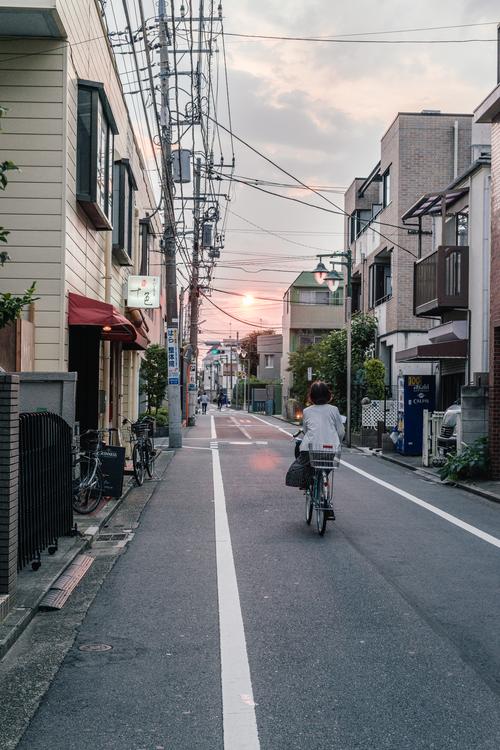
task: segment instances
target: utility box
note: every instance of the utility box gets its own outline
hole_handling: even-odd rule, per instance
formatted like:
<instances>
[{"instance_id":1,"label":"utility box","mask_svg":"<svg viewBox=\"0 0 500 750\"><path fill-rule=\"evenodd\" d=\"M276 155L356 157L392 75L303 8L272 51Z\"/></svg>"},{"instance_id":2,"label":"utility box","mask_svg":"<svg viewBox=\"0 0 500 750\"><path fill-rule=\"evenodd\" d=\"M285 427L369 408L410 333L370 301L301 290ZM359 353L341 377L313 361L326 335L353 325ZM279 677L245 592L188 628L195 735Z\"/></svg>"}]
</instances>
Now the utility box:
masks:
<instances>
[{"instance_id":1,"label":"utility box","mask_svg":"<svg viewBox=\"0 0 500 750\"><path fill-rule=\"evenodd\" d=\"M405 375L398 378L398 421L397 428L399 435L396 444L396 450L403 455L422 455L423 424L423 410L435 411L435 377L426 375Z\"/></svg>"},{"instance_id":2,"label":"utility box","mask_svg":"<svg viewBox=\"0 0 500 750\"><path fill-rule=\"evenodd\" d=\"M173 181L176 183L187 183L191 182L191 151L184 149L179 149L172 152L172 169Z\"/></svg>"},{"instance_id":3,"label":"utility box","mask_svg":"<svg viewBox=\"0 0 500 750\"><path fill-rule=\"evenodd\" d=\"M74 430L75 418L75 409L77 372L20 372L19 377L19 412L50 412L61 416Z\"/></svg>"}]
</instances>

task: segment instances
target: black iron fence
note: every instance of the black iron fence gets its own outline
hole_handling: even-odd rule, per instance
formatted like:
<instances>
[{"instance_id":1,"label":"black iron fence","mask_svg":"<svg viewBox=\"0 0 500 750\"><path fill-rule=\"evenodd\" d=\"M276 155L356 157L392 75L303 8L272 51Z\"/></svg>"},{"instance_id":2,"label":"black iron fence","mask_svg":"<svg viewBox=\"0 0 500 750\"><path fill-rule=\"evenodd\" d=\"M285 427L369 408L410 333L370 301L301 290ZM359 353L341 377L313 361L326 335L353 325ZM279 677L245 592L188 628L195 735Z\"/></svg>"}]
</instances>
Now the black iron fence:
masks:
<instances>
[{"instance_id":1,"label":"black iron fence","mask_svg":"<svg viewBox=\"0 0 500 750\"><path fill-rule=\"evenodd\" d=\"M52 552L56 550L58 537L71 533L73 521L72 498L72 430L62 417L51 413L24 413L19 416L20 428L19 459L19 528L18 569L31 563L35 569L39 565L41 552L45 550Z\"/></svg>"}]
</instances>

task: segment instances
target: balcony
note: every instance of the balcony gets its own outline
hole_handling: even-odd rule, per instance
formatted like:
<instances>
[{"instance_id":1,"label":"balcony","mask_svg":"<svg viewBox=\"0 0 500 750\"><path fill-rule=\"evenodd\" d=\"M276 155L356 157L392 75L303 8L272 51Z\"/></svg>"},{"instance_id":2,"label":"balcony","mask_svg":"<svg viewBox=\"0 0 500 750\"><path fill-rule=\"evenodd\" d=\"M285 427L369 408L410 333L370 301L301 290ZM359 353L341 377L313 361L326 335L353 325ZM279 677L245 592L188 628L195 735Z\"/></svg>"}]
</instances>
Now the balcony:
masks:
<instances>
[{"instance_id":1,"label":"balcony","mask_svg":"<svg viewBox=\"0 0 500 750\"><path fill-rule=\"evenodd\" d=\"M468 268L469 248L465 246L440 246L436 251L416 262L414 266L414 308L416 317L427 317L440 316L443 312L454 309L468 309Z\"/></svg>"}]
</instances>

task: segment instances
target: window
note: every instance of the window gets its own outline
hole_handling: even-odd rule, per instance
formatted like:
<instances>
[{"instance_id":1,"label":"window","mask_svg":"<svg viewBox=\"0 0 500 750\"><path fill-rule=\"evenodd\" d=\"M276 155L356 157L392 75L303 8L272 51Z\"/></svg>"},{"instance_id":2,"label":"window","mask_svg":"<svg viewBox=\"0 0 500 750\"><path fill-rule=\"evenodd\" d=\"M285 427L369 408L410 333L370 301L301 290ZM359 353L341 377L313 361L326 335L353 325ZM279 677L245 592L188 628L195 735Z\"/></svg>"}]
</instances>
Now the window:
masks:
<instances>
[{"instance_id":1,"label":"window","mask_svg":"<svg viewBox=\"0 0 500 750\"><path fill-rule=\"evenodd\" d=\"M390 169L387 169L385 173L383 174L382 179L382 204L384 208L390 204L391 200L391 184Z\"/></svg>"},{"instance_id":2,"label":"window","mask_svg":"<svg viewBox=\"0 0 500 750\"><path fill-rule=\"evenodd\" d=\"M318 343L324 339L324 335L316 335L312 333L303 333L299 335L299 347L303 347L310 346L314 344Z\"/></svg>"},{"instance_id":3,"label":"window","mask_svg":"<svg viewBox=\"0 0 500 750\"><path fill-rule=\"evenodd\" d=\"M467 211L461 212L456 215L456 245L461 246L468 246L469 242L469 221L468 208Z\"/></svg>"},{"instance_id":4,"label":"window","mask_svg":"<svg viewBox=\"0 0 500 750\"><path fill-rule=\"evenodd\" d=\"M350 242L352 243L369 224L374 215L372 209L358 209L349 217L350 223Z\"/></svg>"},{"instance_id":5,"label":"window","mask_svg":"<svg viewBox=\"0 0 500 750\"><path fill-rule=\"evenodd\" d=\"M376 257L380 260L372 264L369 268L369 307L372 308L377 306L388 300L392 294L392 281L391 258L390 253L385 251Z\"/></svg>"},{"instance_id":6,"label":"window","mask_svg":"<svg viewBox=\"0 0 500 750\"><path fill-rule=\"evenodd\" d=\"M114 166L113 205L113 254L120 265L131 265L133 258L133 229L134 207L134 192L138 188L127 158L116 162Z\"/></svg>"},{"instance_id":7,"label":"window","mask_svg":"<svg viewBox=\"0 0 500 750\"><path fill-rule=\"evenodd\" d=\"M77 162L76 197L82 208L91 220L96 229L112 229L113 177L113 160L114 138L118 130L102 83L79 80L78 85L77 135Z\"/></svg>"},{"instance_id":8,"label":"window","mask_svg":"<svg viewBox=\"0 0 500 750\"><path fill-rule=\"evenodd\" d=\"M330 304L330 293L328 289L299 289L299 303L304 304Z\"/></svg>"},{"instance_id":9,"label":"window","mask_svg":"<svg viewBox=\"0 0 500 750\"><path fill-rule=\"evenodd\" d=\"M147 218L140 220L140 252L141 254L139 272L140 275L149 275L150 265L150 257L153 250L154 235L149 218Z\"/></svg>"},{"instance_id":10,"label":"window","mask_svg":"<svg viewBox=\"0 0 500 750\"><path fill-rule=\"evenodd\" d=\"M268 369L272 369L274 366L274 355L272 354L266 354L265 357L265 368Z\"/></svg>"}]
</instances>

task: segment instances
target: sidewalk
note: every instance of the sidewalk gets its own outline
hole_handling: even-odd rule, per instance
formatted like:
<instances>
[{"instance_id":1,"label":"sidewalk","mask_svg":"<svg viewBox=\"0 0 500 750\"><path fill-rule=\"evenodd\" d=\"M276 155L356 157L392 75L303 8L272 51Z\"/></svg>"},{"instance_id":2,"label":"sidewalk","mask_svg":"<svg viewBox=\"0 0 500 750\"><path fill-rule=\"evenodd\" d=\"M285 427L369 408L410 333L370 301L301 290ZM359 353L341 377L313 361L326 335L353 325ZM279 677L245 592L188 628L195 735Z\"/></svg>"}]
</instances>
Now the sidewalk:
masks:
<instances>
[{"instance_id":1,"label":"sidewalk","mask_svg":"<svg viewBox=\"0 0 500 750\"><path fill-rule=\"evenodd\" d=\"M75 514L74 521L77 525L77 534L71 537L61 537L58 541L58 549L54 555L43 553L41 567L35 572L29 566L23 569L18 575L16 591L16 603L14 608L0 624L0 659L2 659L36 614L42 601L54 584L75 560L80 555L90 548L101 532L132 490L136 487L133 477L125 476L123 495L119 499L106 502L96 513L88 516ZM159 446L161 450L156 466L159 472L163 472L171 459L173 452L167 451L160 441ZM152 483L151 494L156 485Z\"/></svg>"}]
</instances>

